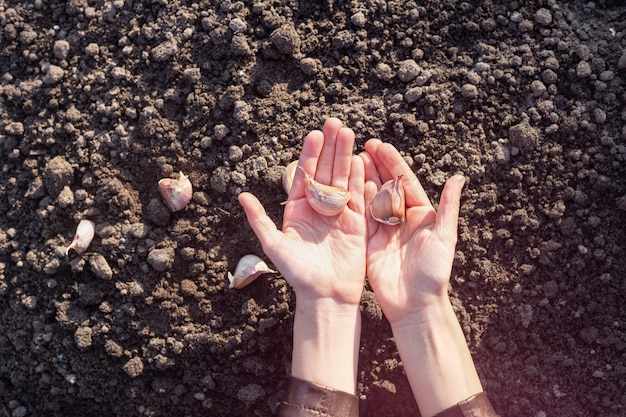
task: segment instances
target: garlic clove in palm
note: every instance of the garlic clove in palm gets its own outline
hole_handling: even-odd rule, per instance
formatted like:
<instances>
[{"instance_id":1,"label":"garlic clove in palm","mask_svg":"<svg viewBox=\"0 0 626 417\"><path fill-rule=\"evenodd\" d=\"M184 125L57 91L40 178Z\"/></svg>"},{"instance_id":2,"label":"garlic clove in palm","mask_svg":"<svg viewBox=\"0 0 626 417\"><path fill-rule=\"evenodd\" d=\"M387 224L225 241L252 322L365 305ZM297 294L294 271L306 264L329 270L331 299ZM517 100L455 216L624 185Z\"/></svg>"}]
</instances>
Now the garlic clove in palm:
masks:
<instances>
[{"instance_id":1,"label":"garlic clove in palm","mask_svg":"<svg viewBox=\"0 0 626 417\"><path fill-rule=\"evenodd\" d=\"M191 199L193 192L192 185L188 177L181 170L178 179L165 178L160 180L158 183L158 189L165 202L171 211L174 212L181 210L187 206Z\"/></svg>"},{"instance_id":2,"label":"garlic clove in palm","mask_svg":"<svg viewBox=\"0 0 626 417\"><path fill-rule=\"evenodd\" d=\"M282 176L282 182L283 188L288 195L289 195L293 182L293 181L298 164L297 160L288 164Z\"/></svg>"},{"instance_id":3,"label":"garlic clove in palm","mask_svg":"<svg viewBox=\"0 0 626 417\"><path fill-rule=\"evenodd\" d=\"M379 222L390 225L396 225L404 222L406 209L405 204L405 196L404 189L402 185L402 175L384 183L379 190L373 199L370 205L370 211L373 218Z\"/></svg>"},{"instance_id":4,"label":"garlic clove in palm","mask_svg":"<svg viewBox=\"0 0 626 417\"><path fill-rule=\"evenodd\" d=\"M252 254L249 254L242 257L237 264L234 275L230 271L228 272L229 288L240 289L248 285L258 277L265 273L277 273L277 271L270 269L266 263L262 259L257 256Z\"/></svg>"},{"instance_id":5,"label":"garlic clove in palm","mask_svg":"<svg viewBox=\"0 0 626 417\"><path fill-rule=\"evenodd\" d=\"M350 194L347 190L337 187L322 184L316 181L301 167L297 165L304 173L305 177L305 192L307 200L313 209L318 213L324 216L334 216L340 214L344 209L350 199Z\"/></svg>"},{"instance_id":6,"label":"garlic clove in palm","mask_svg":"<svg viewBox=\"0 0 626 417\"><path fill-rule=\"evenodd\" d=\"M68 256L70 249L73 249L76 253L80 254L84 252L88 247L92 240L95 234L95 223L92 221L83 219L79 223L76 230L73 240L70 245L65 249L66 256Z\"/></svg>"}]
</instances>

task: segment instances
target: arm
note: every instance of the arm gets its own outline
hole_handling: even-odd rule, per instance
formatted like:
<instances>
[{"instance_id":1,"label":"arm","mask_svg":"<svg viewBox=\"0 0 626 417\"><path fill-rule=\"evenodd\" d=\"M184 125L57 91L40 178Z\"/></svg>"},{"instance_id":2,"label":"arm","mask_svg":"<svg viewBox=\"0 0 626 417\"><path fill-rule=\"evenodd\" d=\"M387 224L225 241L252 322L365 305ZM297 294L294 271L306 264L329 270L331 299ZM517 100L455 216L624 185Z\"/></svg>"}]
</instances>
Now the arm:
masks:
<instances>
[{"instance_id":1,"label":"arm","mask_svg":"<svg viewBox=\"0 0 626 417\"><path fill-rule=\"evenodd\" d=\"M312 209L305 197L305 180L303 170L297 170L284 213L282 230L278 230L256 197L249 193L242 193L239 198L252 228L263 246L263 250L293 288L296 295L292 366L292 378L350 394L355 394L360 334L360 313L359 306L365 275L366 228L364 210L364 168L362 159L352 155L355 134L338 120L333 118L326 121L323 132L314 130L306 137L299 162L300 167L320 183L347 189L351 197L347 207L339 215L327 217L319 214Z\"/></svg>"},{"instance_id":2,"label":"arm","mask_svg":"<svg viewBox=\"0 0 626 417\"><path fill-rule=\"evenodd\" d=\"M371 200L382 182L402 175L407 210L405 222L395 227L378 223L369 216L368 225L367 275L383 311L389 320L408 379L422 415L429 417L448 409L483 390L461 328L450 303L447 292L457 238L457 226L461 192L464 182L463 176L454 176L447 181L443 191L438 211L434 209L419 181L394 147L376 140L366 142L366 151L362 155L366 169L366 203Z\"/></svg>"}]
</instances>

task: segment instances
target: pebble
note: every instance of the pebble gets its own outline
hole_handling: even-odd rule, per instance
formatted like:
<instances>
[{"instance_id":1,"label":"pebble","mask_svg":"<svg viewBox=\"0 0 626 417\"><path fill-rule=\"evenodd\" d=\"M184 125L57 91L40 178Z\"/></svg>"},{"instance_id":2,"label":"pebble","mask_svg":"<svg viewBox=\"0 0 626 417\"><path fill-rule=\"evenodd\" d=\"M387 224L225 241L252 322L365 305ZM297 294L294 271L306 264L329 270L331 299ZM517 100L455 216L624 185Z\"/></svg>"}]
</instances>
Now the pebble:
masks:
<instances>
[{"instance_id":1,"label":"pebble","mask_svg":"<svg viewBox=\"0 0 626 417\"><path fill-rule=\"evenodd\" d=\"M166 270L170 268L173 264L174 260L174 249L170 248L162 248L160 249L154 249L150 251L148 255L147 260L154 270L161 272Z\"/></svg>"},{"instance_id":2,"label":"pebble","mask_svg":"<svg viewBox=\"0 0 626 417\"><path fill-rule=\"evenodd\" d=\"M98 278L106 280L110 280L113 276L113 272L106 259L103 255L99 254L95 254L89 258L89 262L92 271Z\"/></svg>"}]
</instances>

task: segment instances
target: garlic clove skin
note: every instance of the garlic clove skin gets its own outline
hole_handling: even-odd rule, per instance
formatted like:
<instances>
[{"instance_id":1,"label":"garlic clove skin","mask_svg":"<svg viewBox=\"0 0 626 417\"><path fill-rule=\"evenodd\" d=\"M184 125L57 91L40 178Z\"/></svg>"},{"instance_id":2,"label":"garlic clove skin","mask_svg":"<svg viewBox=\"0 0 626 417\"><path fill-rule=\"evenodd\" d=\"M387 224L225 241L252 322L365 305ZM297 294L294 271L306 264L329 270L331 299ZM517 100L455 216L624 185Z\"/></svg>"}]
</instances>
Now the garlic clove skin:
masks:
<instances>
[{"instance_id":1,"label":"garlic clove skin","mask_svg":"<svg viewBox=\"0 0 626 417\"><path fill-rule=\"evenodd\" d=\"M292 187L293 181L295 175L296 169L298 165L298 161L296 160L288 164L282 176L282 184L283 188L288 196Z\"/></svg>"},{"instance_id":2,"label":"garlic clove skin","mask_svg":"<svg viewBox=\"0 0 626 417\"><path fill-rule=\"evenodd\" d=\"M88 247L92 240L95 234L95 223L92 221L83 219L79 223L76 230L73 240L69 246L67 247L65 253L68 257L70 249L73 249L76 253L80 254L84 252Z\"/></svg>"},{"instance_id":3,"label":"garlic clove skin","mask_svg":"<svg viewBox=\"0 0 626 417\"><path fill-rule=\"evenodd\" d=\"M345 208L350 198L350 194L347 190L337 187L322 184L316 181L298 165L296 166L304 171L306 184L305 187L305 192L307 200L313 209L318 213L324 216L334 216L340 214Z\"/></svg>"},{"instance_id":4,"label":"garlic clove skin","mask_svg":"<svg viewBox=\"0 0 626 417\"><path fill-rule=\"evenodd\" d=\"M192 185L188 177L181 171L178 179L165 178L160 180L158 183L158 189L164 201L172 212L180 211L185 208L192 198L193 190Z\"/></svg>"},{"instance_id":5,"label":"garlic clove skin","mask_svg":"<svg viewBox=\"0 0 626 417\"><path fill-rule=\"evenodd\" d=\"M384 183L373 199L370 205L370 213L375 220L381 223L389 225L397 225L404 222L406 209L405 204L405 196L404 189L402 185L402 175Z\"/></svg>"},{"instance_id":6,"label":"garlic clove skin","mask_svg":"<svg viewBox=\"0 0 626 417\"><path fill-rule=\"evenodd\" d=\"M234 275L230 271L228 272L229 288L240 289L248 285L258 277L265 273L277 273L277 271L270 269L266 263L261 259L257 255L249 254L242 257L237 264Z\"/></svg>"}]
</instances>

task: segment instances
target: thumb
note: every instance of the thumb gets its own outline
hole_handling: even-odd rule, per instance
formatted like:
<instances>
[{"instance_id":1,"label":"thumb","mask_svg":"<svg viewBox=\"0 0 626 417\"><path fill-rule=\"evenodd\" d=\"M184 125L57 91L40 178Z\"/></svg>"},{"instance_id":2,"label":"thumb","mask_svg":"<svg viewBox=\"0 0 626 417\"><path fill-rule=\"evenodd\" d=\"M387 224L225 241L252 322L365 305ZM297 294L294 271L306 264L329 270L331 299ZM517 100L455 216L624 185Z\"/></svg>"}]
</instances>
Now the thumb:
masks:
<instances>
[{"instance_id":1,"label":"thumb","mask_svg":"<svg viewBox=\"0 0 626 417\"><path fill-rule=\"evenodd\" d=\"M276 246L276 242L280 233L274 223L269 216L267 216L265 209L259 201L253 194L246 192L239 194L238 199L246 214L248 222L259 240L260 241L264 251L271 259L273 250Z\"/></svg>"},{"instance_id":2,"label":"thumb","mask_svg":"<svg viewBox=\"0 0 626 417\"><path fill-rule=\"evenodd\" d=\"M461 192L465 182L465 178L460 175L455 175L446 181L440 200L440 202L437 213L437 225L445 233L447 237L456 240L460 206L460 202Z\"/></svg>"}]
</instances>

